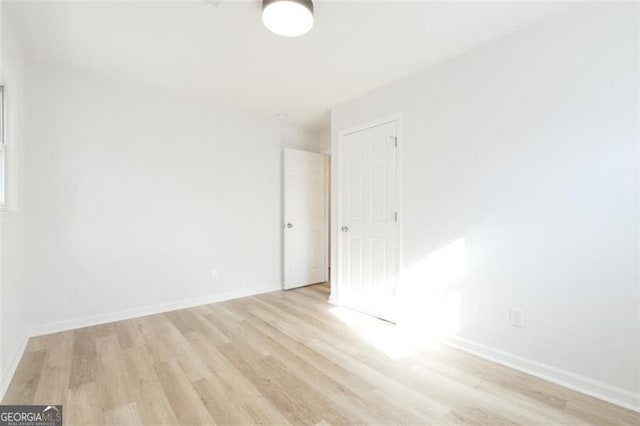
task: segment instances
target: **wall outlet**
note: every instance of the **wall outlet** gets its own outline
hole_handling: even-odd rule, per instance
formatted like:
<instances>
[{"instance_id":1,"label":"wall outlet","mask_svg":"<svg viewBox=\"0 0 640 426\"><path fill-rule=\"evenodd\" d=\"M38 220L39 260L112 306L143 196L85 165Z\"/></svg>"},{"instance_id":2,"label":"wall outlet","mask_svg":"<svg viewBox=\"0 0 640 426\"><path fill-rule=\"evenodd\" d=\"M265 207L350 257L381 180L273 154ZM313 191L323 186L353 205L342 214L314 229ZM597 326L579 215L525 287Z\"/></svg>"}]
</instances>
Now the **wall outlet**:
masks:
<instances>
[{"instance_id":1,"label":"wall outlet","mask_svg":"<svg viewBox=\"0 0 640 426\"><path fill-rule=\"evenodd\" d=\"M211 272L211 277L214 281L215 280L218 278L219 274L218 270L216 269L212 269Z\"/></svg>"},{"instance_id":2,"label":"wall outlet","mask_svg":"<svg viewBox=\"0 0 640 426\"><path fill-rule=\"evenodd\" d=\"M512 308L509 311L509 322L511 326L521 328L523 327L523 313L521 310Z\"/></svg>"}]
</instances>

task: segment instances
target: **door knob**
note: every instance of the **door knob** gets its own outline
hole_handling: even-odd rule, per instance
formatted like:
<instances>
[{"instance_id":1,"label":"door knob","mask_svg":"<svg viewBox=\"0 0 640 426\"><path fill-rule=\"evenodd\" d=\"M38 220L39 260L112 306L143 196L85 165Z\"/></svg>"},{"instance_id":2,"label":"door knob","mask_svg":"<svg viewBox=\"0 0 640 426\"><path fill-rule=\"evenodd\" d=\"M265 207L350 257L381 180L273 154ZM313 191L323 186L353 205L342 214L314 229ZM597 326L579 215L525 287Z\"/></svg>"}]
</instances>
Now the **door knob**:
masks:
<instances>
[{"instance_id":1,"label":"door knob","mask_svg":"<svg viewBox=\"0 0 640 426\"><path fill-rule=\"evenodd\" d=\"M286 226L289 230L290 229L293 227L293 224L291 223L287 223Z\"/></svg>"},{"instance_id":2,"label":"door knob","mask_svg":"<svg viewBox=\"0 0 640 426\"><path fill-rule=\"evenodd\" d=\"M348 226L342 226L341 228L342 232L348 232L349 229Z\"/></svg>"}]
</instances>

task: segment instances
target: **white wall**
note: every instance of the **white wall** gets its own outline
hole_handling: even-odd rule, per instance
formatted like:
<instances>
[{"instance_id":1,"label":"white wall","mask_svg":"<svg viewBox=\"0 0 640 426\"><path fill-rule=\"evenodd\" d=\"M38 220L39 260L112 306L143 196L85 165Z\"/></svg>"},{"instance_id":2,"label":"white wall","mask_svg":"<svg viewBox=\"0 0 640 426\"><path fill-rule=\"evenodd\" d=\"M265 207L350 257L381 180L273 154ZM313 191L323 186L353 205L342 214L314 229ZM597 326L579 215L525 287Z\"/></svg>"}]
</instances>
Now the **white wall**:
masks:
<instances>
[{"instance_id":1,"label":"white wall","mask_svg":"<svg viewBox=\"0 0 640 426\"><path fill-rule=\"evenodd\" d=\"M321 129L318 129L312 132L311 135L314 141L316 147L321 150L320 152L327 155L331 155L331 131L329 127Z\"/></svg>"},{"instance_id":2,"label":"white wall","mask_svg":"<svg viewBox=\"0 0 640 426\"><path fill-rule=\"evenodd\" d=\"M23 272L23 211L20 197L23 187L23 180L21 174L23 170L23 157L26 125L24 120L25 96L23 59L10 22L2 11L2 3L0 3L0 35L1 39L0 64L0 84L5 85L6 125L6 168L5 172L6 186L6 203L0 214L0 397L4 392L26 341L27 321L25 314L25 300Z\"/></svg>"},{"instance_id":3,"label":"white wall","mask_svg":"<svg viewBox=\"0 0 640 426\"><path fill-rule=\"evenodd\" d=\"M403 265L409 279L402 284L405 295L432 294L434 301L453 291L460 296L456 343L470 349L628 405L640 404L640 321L638 255L638 7L637 3L582 5L531 28L482 47L460 57L339 106L332 111L332 139L335 165L337 131L399 112L404 122ZM524 311L524 328L514 328L508 324L510 306ZM433 300L421 299L423 310L434 308ZM440 286L448 287L436 292L429 289ZM458 271L441 271L449 265Z\"/></svg>"},{"instance_id":4,"label":"white wall","mask_svg":"<svg viewBox=\"0 0 640 426\"><path fill-rule=\"evenodd\" d=\"M50 70L30 71L29 116L31 129L27 157L29 166L26 205L29 230L27 238L30 290L33 295L29 318L38 333L77 324L74 319L107 315L146 306L219 295L233 295L278 288L282 282L282 147L321 150L310 136L278 120L237 113L224 113L195 102L79 76L62 75ZM212 279L211 269L218 269L218 279ZM50 328L46 325L60 321L64 323Z\"/></svg>"}]
</instances>

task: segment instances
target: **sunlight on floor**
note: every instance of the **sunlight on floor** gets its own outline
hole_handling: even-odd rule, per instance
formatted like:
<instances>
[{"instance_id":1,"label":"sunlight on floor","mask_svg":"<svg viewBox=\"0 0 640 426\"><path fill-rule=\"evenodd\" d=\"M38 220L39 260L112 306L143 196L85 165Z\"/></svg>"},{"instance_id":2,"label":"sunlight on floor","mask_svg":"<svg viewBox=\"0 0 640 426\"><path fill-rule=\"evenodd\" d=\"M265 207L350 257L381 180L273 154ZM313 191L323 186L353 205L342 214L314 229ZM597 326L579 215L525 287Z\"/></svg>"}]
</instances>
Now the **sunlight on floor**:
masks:
<instances>
[{"instance_id":1,"label":"sunlight on floor","mask_svg":"<svg viewBox=\"0 0 640 426\"><path fill-rule=\"evenodd\" d=\"M354 310L344 307L335 307L330 310L331 314L337 317L350 327L360 336L374 347L379 350L392 359L400 359L412 355L415 349L411 336L404 334L400 328L393 324Z\"/></svg>"},{"instance_id":2,"label":"sunlight on floor","mask_svg":"<svg viewBox=\"0 0 640 426\"><path fill-rule=\"evenodd\" d=\"M395 311L396 325L345 307L337 307L330 310L332 314L349 326L374 347L393 359L399 359L412 355L415 350L432 346L445 337L459 331L461 324L461 290L455 286L462 282L466 276L466 249L465 240L460 238L445 246L408 267L403 271L400 285L397 293Z\"/></svg>"}]
</instances>

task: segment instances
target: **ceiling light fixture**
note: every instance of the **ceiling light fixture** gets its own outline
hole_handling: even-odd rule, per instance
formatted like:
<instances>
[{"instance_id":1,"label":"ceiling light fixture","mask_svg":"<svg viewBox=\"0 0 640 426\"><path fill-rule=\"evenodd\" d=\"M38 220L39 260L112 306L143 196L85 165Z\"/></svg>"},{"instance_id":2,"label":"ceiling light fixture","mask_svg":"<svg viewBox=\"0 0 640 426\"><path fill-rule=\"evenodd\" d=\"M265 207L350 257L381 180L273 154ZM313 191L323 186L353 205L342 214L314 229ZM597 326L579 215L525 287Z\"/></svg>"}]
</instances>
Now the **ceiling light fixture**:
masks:
<instances>
[{"instance_id":1,"label":"ceiling light fixture","mask_svg":"<svg viewBox=\"0 0 640 426\"><path fill-rule=\"evenodd\" d=\"M313 9L313 4L311 0L263 0L262 9L262 19L265 26L271 31L279 35L289 37L294 37L302 35L308 32L312 27L314 22Z\"/></svg>"}]
</instances>

